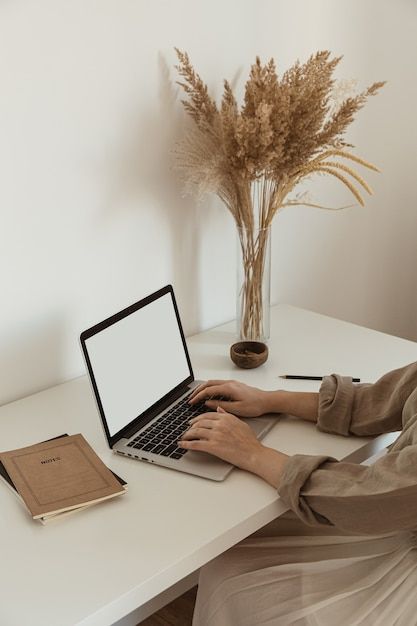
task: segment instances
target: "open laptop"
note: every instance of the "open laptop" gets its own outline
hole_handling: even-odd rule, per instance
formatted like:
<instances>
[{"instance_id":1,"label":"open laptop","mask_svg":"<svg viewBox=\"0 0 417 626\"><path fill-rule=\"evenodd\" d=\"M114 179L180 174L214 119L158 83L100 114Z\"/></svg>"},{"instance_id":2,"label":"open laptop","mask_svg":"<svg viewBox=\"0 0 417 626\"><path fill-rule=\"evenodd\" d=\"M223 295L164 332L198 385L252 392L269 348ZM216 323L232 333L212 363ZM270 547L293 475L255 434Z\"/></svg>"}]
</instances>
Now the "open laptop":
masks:
<instances>
[{"instance_id":1,"label":"open laptop","mask_svg":"<svg viewBox=\"0 0 417 626\"><path fill-rule=\"evenodd\" d=\"M107 441L114 452L139 460L149 462L215 480L223 480L234 466L208 454L179 448L176 443L189 426L188 421L194 416L208 411L204 404L190 406L187 400L192 391L201 381L195 381L172 285L168 285L83 332L80 337L84 357ZM262 438L272 427L276 420L273 416L245 420L254 430L258 438Z\"/></svg>"}]
</instances>

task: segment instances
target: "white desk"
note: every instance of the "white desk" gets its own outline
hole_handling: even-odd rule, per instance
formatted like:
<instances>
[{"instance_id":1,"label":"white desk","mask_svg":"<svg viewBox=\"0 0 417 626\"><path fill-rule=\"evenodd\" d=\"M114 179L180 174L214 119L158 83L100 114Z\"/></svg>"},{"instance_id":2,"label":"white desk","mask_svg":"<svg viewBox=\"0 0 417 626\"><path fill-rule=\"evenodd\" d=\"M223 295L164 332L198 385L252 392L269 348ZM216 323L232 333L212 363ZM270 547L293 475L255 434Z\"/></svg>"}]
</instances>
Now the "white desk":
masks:
<instances>
[{"instance_id":1,"label":"white desk","mask_svg":"<svg viewBox=\"0 0 417 626\"><path fill-rule=\"evenodd\" d=\"M33 522L18 501L5 486L0 485L0 540L1 550L0 587L0 626L105 626L116 623L126 626L135 624L190 586L193 571L285 511L274 489L252 475L236 470L221 484L114 455L108 450L87 380L82 377L0 408L0 449L13 449L61 434L82 432L106 464L128 481L130 490L125 496L45 526ZM372 382L384 372L417 359L417 344L293 307L273 307L271 321L270 359L258 370L239 370L229 361L228 350L234 339L234 323L189 338L188 342L196 378L236 378L264 388L316 390L320 383L277 380L279 373L327 374L336 371ZM368 443L367 439L339 437L318 432L314 424L283 417L264 441L288 453L329 454L341 459Z\"/></svg>"}]
</instances>

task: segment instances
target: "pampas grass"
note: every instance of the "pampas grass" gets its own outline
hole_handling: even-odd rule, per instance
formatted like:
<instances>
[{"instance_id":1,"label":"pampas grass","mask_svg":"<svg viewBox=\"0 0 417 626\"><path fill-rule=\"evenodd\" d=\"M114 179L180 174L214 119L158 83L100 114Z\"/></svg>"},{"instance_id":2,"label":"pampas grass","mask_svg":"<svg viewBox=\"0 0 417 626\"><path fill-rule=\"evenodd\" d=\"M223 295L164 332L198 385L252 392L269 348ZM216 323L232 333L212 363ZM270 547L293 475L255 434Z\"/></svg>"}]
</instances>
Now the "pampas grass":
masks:
<instances>
[{"instance_id":1,"label":"pampas grass","mask_svg":"<svg viewBox=\"0 0 417 626\"><path fill-rule=\"evenodd\" d=\"M372 194L370 187L354 166L379 172L377 166L351 153L352 145L345 142L345 132L369 97L376 95L384 83L378 82L354 96L345 96L339 105L336 98L345 90L334 81L333 74L342 57L331 58L330 51L319 51L302 64L297 62L279 78L273 58L263 66L258 56L252 66L245 87L243 104L239 107L229 83L225 79L223 95L219 107L209 94L207 86L195 71L187 53L176 49L179 62L176 67L181 79L179 83L186 96L182 102L193 124L176 148L177 165L188 191L200 196L209 192L217 194L230 212L241 232L247 231L241 242L246 274L243 289L242 339L255 339L261 337L262 304L261 289L267 233L275 214L284 207L302 205L326 209L332 208L289 197L301 181L316 174L335 177L362 207L365 203L363 193Z\"/></svg>"}]
</instances>

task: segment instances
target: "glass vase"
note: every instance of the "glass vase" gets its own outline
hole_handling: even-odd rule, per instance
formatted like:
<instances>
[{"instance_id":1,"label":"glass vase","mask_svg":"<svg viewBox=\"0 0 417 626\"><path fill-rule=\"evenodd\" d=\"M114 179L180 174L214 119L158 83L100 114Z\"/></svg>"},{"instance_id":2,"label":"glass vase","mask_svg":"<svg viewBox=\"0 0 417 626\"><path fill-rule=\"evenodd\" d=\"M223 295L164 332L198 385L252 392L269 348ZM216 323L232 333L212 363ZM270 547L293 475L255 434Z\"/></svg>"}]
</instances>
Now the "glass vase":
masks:
<instances>
[{"instance_id":1,"label":"glass vase","mask_svg":"<svg viewBox=\"0 0 417 626\"><path fill-rule=\"evenodd\" d=\"M260 341L264 342L270 337L270 284L271 262L271 227L258 229L252 229L240 227L237 230L237 297L237 335L240 340Z\"/></svg>"}]
</instances>

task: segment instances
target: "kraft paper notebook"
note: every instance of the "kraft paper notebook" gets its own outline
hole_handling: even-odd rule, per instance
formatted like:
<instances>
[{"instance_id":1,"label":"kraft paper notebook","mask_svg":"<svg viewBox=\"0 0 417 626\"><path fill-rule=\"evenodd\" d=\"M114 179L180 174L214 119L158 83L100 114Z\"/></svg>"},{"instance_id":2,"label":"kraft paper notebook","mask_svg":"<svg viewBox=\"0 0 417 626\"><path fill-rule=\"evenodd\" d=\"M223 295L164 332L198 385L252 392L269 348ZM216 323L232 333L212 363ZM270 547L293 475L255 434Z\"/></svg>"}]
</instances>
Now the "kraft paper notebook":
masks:
<instances>
[{"instance_id":1,"label":"kraft paper notebook","mask_svg":"<svg viewBox=\"0 0 417 626\"><path fill-rule=\"evenodd\" d=\"M0 453L0 459L9 477L34 519L43 518L89 505L123 494L126 490L121 482L104 464L81 434L60 438L11 451Z\"/></svg>"},{"instance_id":2,"label":"kraft paper notebook","mask_svg":"<svg viewBox=\"0 0 417 626\"><path fill-rule=\"evenodd\" d=\"M96 504L98 504L93 502L94 503L87 503L74 509L40 517L35 520L40 522L44 525L52 521L58 520L83 510ZM0 481L3 480L4 484L8 486L13 494L17 496L22 503L25 504L0 459ZM111 470L110 470L118 481L123 487L126 492L128 489L127 482ZM59 439L63 437L67 437L68 433L66 433L53 438L53 440Z\"/></svg>"}]
</instances>

